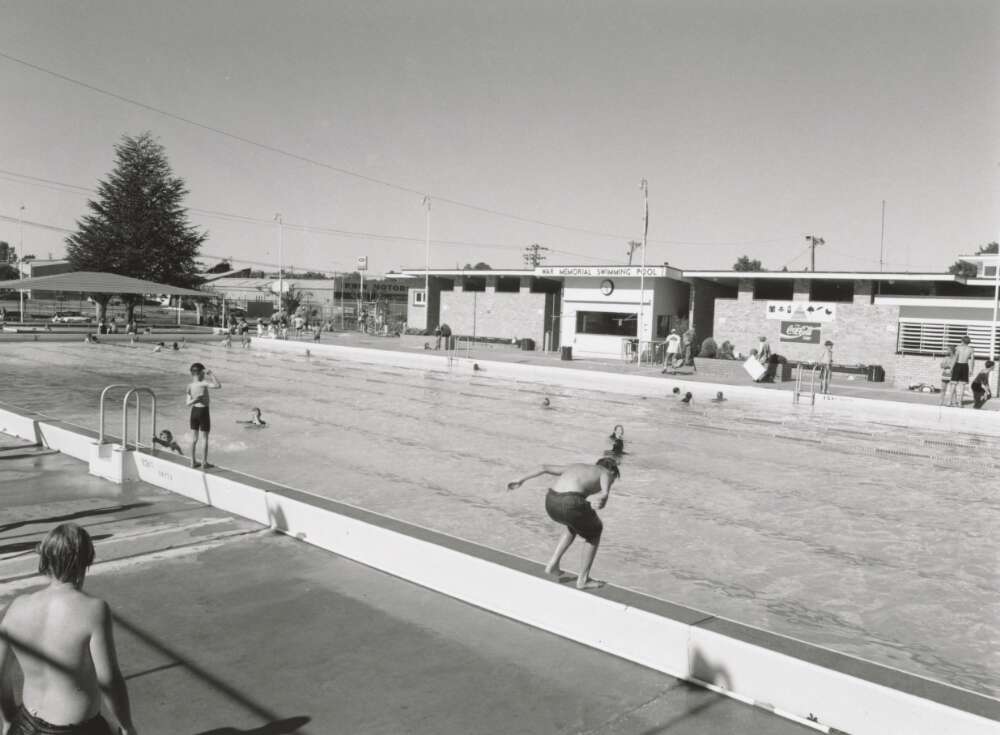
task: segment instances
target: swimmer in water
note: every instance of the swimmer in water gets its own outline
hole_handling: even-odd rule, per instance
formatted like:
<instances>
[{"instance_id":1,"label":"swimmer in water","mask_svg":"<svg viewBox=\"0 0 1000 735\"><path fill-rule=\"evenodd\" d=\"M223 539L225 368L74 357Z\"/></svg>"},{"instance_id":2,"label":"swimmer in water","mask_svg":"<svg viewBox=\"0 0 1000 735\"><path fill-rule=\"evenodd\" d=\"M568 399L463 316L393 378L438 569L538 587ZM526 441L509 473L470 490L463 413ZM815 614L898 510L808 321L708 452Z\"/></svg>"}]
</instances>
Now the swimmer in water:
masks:
<instances>
[{"instance_id":1,"label":"swimmer in water","mask_svg":"<svg viewBox=\"0 0 1000 735\"><path fill-rule=\"evenodd\" d=\"M605 453L614 457L620 457L625 454L624 447L624 426L619 424L615 426L611 435L609 435L609 440L611 444L611 448Z\"/></svg>"},{"instance_id":2,"label":"swimmer in water","mask_svg":"<svg viewBox=\"0 0 1000 735\"><path fill-rule=\"evenodd\" d=\"M183 451L179 444L175 441L171 431L163 429L165 430L160 431L158 436L154 437L152 441L154 445L160 445L183 456Z\"/></svg>"},{"instance_id":3,"label":"swimmer in water","mask_svg":"<svg viewBox=\"0 0 1000 735\"><path fill-rule=\"evenodd\" d=\"M667 397L675 398L680 397L680 388L678 387L673 387L671 394Z\"/></svg>"},{"instance_id":4,"label":"swimmer in water","mask_svg":"<svg viewBox=\"0 0 1000 735\"><path fill-rule=\"evenodd\" d=\"M681 403L686 404L690 404L693 398L692 392L686 392L681 400Z\"/></svg>"},{"instance_id":5,"label":"swimmer in water","mask_svg":"<svg viewBox=\"0 0 1000 735\"><path fill-rule=\"evenodd\" d=\"M727 400L724 395L723 391L718 391L716 395L712 400L713 403L719 403L723 402Z\"/></svg>"},{"instance_id":6,"label":"swimmer in water","mask_svg":"<svg viewBox=\"0 0 1000 735\"><path fill-rule=\"evenodd\" d=\"M216 377L200 363L193 363L190 368L192 380L187 389L186 405L191 406L190 423L190 428L192 432L191 457L191 466L196 468L200 466L206 469L210 466L207 461L208 449L208 439L211 426L209 408L210 402L209 389L218 389L222 387ZM203 446L202 461L200 465L196 460L196 454L200 431L204 442Z\"/></svg>"},{"instance_id":7,"label":"swimmer in water","mask_svg":"<svg viewBox=\"0 0 1000 735\"><path fill-rule=\"evenodd\" d=\"M179 351L180 348L177 342L173 342L172 346L172 350L177 351Z\"/></svg>"},{"instance_id":8,"label":"swimmer in water","mask_svg":"<svg viewBox=\"0 0 1000 735\"><path fill-rule=\"evenodd\" d=\"M549 398L548 397L544 397L542 401L541 407L544 409L552 409L551 402Z\"/></svg>"},{"instance_id":9,"label":"swimmer in water","mask_svg":"<svg viewBox=\"0 0 1000 735\"><path fill-rule=\"evenodd\" d=\"M230 332L226 332L220 344L224 347L228 349L232 347L232 336Z\"/></svg>"},{"instance_id":10,"label":"swimmer in water","mask_svg":"<svg viewBox=\"0 0 1000 735\"><path fill-rule=\"evenodd\" d=\"M621 476L616 459L609 457L602 457L593 465L578 463L562 466L543 465L541 469L507 485L509 491L515 490L528 480L547 474L559 478L547 492L545 505L549 518L566 527L546 568L545 573L560 579L562 573L560 563L563 556L578 535L582 536L585 542L582 553L581 568L576 585L580 589L593 589L603 586L603 582L591 579L590 572L599 544L603 529L603 525L595 510L605 508L612 485Z\"/></svg>"},{"instance_id":11,"label":"swimmer in water","mask_svg":"<svg viewBox=\"0 0 1000 735\"><path fill-rule=\"evenodd\" d=\"M260 408L254 407L251 411L249 420L238 420L237 423L245 425L247 428L260 427L265 427L268 423L262 419L261 411Z\"/></svg>"}]
</instances>

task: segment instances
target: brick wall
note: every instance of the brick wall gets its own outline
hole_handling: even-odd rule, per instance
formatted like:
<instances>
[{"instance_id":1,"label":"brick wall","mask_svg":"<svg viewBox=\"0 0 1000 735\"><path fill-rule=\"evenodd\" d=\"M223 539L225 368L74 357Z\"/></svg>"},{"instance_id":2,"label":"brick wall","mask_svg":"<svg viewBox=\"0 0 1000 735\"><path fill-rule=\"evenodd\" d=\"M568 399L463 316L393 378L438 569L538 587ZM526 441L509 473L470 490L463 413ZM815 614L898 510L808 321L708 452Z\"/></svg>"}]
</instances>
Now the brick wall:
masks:
<instances>
[{"instance_id":1,"label":"brick wall","mask_svg":"<svg viewBox=\"0 0 1000 735\"><path fill-rule=\"evenodd\" d=\"M519 293L496 292L489 284L485 292L466 292L461 290L460 284L456 284L454 291L440 291L440 321L449 325L454 335L472 335L474 326L473 310L475 304L475 336L512 339L529 338L535 340L536 349L543 350L545 329L545 307L546 293L532 293L523 285Z\"/></svg>"},{"instance_id":2,"label":"brick wall","mask_svg":"<svg viewBox=\"0 0 1000 735\"><path fill-rule=\"evenodd\" d=\"M941 383L941 366L942 356L908 355L895 355L894 360L894 385L898 388L907 388L910 384L924 383L940 387Z\"/></svg>"},{"instance_id":3,"label":"brick wall","mask_svg":"<svg viewBox=\"0 0 1000 735\"><path fill-rule=\"evenodd\" d=\"M837 305L836 320L822 326L821 342L830 339L834 342L834 360L841 364L880 364L886 369L886 381L893 381L896 367L896 346L899 312L899 307L841 303ZM766 301L744 301L728 299L717 299L715 307L714 337L718 345L727 340L733 343L737 352L749 353L755 346L760 335L767 336L773 350L792 360L815 360L821 350L821 345L780 342L780 321L767 319L765 315Z\"/></svg>"}]
</instances>

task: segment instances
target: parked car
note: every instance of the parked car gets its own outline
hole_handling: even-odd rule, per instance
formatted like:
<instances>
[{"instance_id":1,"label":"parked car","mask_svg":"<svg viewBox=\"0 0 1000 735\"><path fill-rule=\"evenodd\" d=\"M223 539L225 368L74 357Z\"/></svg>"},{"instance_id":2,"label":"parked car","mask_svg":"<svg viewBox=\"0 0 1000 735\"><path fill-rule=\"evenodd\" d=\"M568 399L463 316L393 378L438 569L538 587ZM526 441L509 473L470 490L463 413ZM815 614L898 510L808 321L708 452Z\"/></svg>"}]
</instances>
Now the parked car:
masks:
<instances>
[{"instance_id":1,"label":"parked car","mask_svg":"<svg viewBox=\"0 0 1000 735\"><path fill-rule=\"evenodd\" d=\"M81 324L88 323L91 321L89 317L83 316L79 311L59 311L52 317L51 322L57 324Z\"/></svg>"}]
</instances>

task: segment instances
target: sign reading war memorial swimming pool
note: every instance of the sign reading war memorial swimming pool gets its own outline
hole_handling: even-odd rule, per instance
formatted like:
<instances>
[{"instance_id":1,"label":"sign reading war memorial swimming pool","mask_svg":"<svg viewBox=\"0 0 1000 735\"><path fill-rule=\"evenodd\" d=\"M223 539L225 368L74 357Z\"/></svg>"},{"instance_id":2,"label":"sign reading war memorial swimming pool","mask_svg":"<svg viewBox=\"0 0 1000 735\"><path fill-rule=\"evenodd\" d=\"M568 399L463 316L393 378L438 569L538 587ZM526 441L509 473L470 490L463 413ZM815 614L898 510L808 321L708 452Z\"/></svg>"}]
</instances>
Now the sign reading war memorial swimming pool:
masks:
<instances>
[{"instance_id":1,"label":"sign reading war memorial swimming pool","mask_svg":"<svg viewBox=\"0 0 1000 735\"><path fill-rule=\"evenodd\" d=\"M781 321L780 341L813 344L819 344L821 337L821 324L816 322Z\"/></svg>"},{"instance_id":2,"label":"sign reading war memorial swimming pool","mask_svg":"<svg viewBox=\"0 0 1000 735\"><path fill-rule=\"evenodd\" d=\"M784 320L798 320L823 323L835 321L836 312L836 304L825 302L799 301L767 301L766 314L767 319Z\"/></svg>"}]
</instances>

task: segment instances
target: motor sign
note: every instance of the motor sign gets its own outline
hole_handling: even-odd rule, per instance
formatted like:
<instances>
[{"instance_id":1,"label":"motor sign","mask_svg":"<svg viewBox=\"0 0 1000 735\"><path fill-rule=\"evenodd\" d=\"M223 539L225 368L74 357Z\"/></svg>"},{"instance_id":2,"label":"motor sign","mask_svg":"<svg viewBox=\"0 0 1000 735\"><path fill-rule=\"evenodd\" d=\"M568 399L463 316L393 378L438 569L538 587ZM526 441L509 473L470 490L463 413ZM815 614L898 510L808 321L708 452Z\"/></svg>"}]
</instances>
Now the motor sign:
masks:
<instances>
[{"instance_id":1,"label":"motor sign","mask_svg":"<svg viewBox=\"0 0 1000 735\"><path fill-rule=\"evenodd\" d=\"M360 272L367 271L368 269L368 256L361 256L356 258L356 270Z\"/></svg>"}]
</instances>

